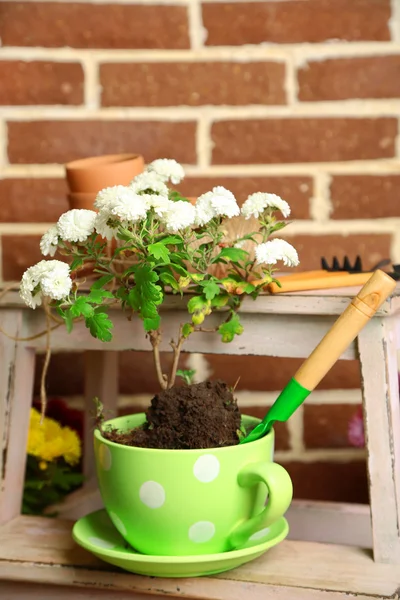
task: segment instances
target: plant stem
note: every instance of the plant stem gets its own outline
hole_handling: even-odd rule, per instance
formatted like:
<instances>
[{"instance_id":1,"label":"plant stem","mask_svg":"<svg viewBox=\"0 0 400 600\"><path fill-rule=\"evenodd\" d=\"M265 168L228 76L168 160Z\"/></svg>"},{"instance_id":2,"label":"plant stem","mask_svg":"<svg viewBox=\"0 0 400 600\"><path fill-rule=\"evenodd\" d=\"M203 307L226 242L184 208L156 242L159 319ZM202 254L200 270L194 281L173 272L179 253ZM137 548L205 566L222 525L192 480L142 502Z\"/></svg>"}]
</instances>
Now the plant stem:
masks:
<instances>
[{"instance_id":1,"label":"plant stem","mask_svg":"<svg viewBox=\"0 0 400 600\"><path fill-rule=\"evenodd\" d=\"M173 340L171 340L170 344L173 350L174 356L173 365L172 365L170 378L167 387L169 388L173 387L176 378L176 374L178 367L181 350L184 342L185 338L182 334L182 325L180 325L179 331L178 344Z\"/></svg>"},{"instance_id":2,"label":"plant stem","mask_svg":"<svg viewBox=\"0 0 400 600\"><path fill-rule=\"evenodd\" d=\"M157 376L161 389L165 390L168 386L168 380L166 376L162 371L160 355L159 349L159 345L161 341L161 332L158 330L154 330L149 333L149 337L153 348L153 352L154 360L156 371Z\"/></svg>"}]
</instances>

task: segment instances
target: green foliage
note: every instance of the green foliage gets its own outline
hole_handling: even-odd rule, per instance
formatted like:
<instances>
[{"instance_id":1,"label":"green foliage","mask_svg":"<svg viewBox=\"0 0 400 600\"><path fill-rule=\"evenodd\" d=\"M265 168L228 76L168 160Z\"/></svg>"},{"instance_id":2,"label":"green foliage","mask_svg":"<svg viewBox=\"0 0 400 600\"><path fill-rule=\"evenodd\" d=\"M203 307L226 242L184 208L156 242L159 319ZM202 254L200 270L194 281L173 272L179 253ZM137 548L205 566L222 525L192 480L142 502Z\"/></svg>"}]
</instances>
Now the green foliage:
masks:
<instances>
[{"instance_id":1,"label":"green foliage","mask_svg":"<svg viewBox=\"0 0 400 600\"><path fill-rule=\"evenodd\" d=\"M236 335L241 335L243 332L243 327L240 322L238 314L232 311L231 314L230 319L225 322L219 326L218 331L220 333L222 342L228 343L232 341Z\"/></svg>"},{"instance_id":2,"label":"green foliage","mask_svg":"<svg viewBox=\"0 0 400 600\"><path fill-rule=\"evenodd\" d=\"M182 378L184 380L187 385L191 385L193 382L194 376L196 372L195 370L184 370L178 369L176 373L177 376Z\"/></svg>"},{"instance_id":3,"label":"green foliage","mask_svg":"<svg viewBox=\"0 0 400 600\"><path fill-rule=\"evenodd\" d=\"M27 459L24 487L22 509L22 514L35 515L42 515L48 506L61 502L67 494L78 488L83 483L83 476L78 470L78 468L72 468L60 458L57 462L49 463L46 470L41 470L39 466L39 459L28 454Z\"/></svg>"},{"instance_id":4,"label":"green foliage","mask_svg":"<svg viewBox=\"0 0 400 600\"><path fill-rule=\"evenodd\" d=\"M211 313L211 303L208 299L203 296L193 296L188 303L188 310L192 317L192 322L196 325L200 325L204 321L205 317Z\"/></svg>"},{"instance_id":5,"label":"green foliage","mask_svg":"<svg viewBox=\"0 0 400 600\"><path fill-rule=\"evenodd\" d=\"M112 337L111 331L113 328L113 324L105 312L101 312L97 308L94 312L92 316L85 318L85 326L89 329L92 336L102 341L107 342L111 341Z\"/></svg>"},{"instance_id":6,"label":"green foliage","mask_svg":"<svg viewBox=\"0 0 400 600\"><path fill-rule=\"evenodd\" d=\"M160 318L157 307L163 302L163 295L161 286L157 284L159 277L152 264L143 264L133 268L134 280L134 286L130 291L128 297L128 302L132 309L142 318L145 330L148 331L158 329L160 322Z\"/></svg>"},{"instance_id":7,"label":"green foliage","mask_svg":"<svg viewBox=\"0 0 400 600\"><path fill-rule=\"evenodd\" d=\"M157 242L157 243L149 245L147 249L150 255L154 257L157 260L159 260L165 263L170 263L170 257L169 259L170 252L164 243L165 242Z\"/></svg>"}]
</instances>

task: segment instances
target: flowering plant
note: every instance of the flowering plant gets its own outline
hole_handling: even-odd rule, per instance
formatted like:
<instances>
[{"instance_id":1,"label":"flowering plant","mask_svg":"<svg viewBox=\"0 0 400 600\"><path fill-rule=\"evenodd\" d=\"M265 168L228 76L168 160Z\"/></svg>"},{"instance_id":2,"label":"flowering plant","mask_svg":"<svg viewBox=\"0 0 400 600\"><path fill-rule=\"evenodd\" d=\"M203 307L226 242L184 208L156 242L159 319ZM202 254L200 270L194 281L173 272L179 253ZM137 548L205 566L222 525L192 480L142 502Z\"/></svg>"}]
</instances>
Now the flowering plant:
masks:
<instances>
[{"instance_id":1,"label":"flowering plant","mask_svg":"<svg viewBox=\"0 0 400 600\"><path fill-rule=\"evenodd\" d=\"M270 237L287 224L276 215L286 218L291 214L289 204L276 195L258 192L249 196L240 209L234 196L229 190L219 186L200 196L194 205L176 191L168 187L167 183L178 184L184 176L183 168L174 160L160 159L153 162L127 186L120 185L100 190L95 202L98 212L87 210L71 210L63 214L56 224L45 233L40 243L42 254L53 257L57 250L71 259L70 264L54 260L44 260L29 268L22 277L20 293L26 304L33 308L40 305L44 297L57 311L70 332L76 319L83 319L91 334L104 342L111 341L113 325L108 312L110 306L118 302L129 314L135 313L140 319L153 347L157 374L161 389L174 386L182 345L189 336L199 331L217 331L223 342L230 342L243 331L238 312L243 296L257 297L268 283L277 282L274 275L279 260L287 266L296 266L299 262L296 250L286 240ZM171 341L174 358L171 372L166 376L160 362L161 319L160 310L167 292L175 294L188 293L188 320L180 326L177 338ZM233 239L227 237L227 227L230 221L241 215L241 219L252 219L255 229ZM90 263L98 277L88 292L82 289L78 272ZM204 329L203 320L214 311L222 311L225 318L215 329ZM216 275L221 264L226 271L220 276Z\"/></svg>"},{"instance_id":2,"label":"flowering plant","mask_svg":"<svg viewBox=\"0 0 400 600\"><path fill-rule=\"evenodd\" d=\"M55 420L45 417L42 423L40 413L32 407L31 411L27 450L27 462L23 501L23 514L42 514L46 507L59 501L68 493L80 485L83 479L82 475L74 468L78 466L81 456L81 442L76 432L68 427L63 427Z\"/></svg>"}]
</instances>

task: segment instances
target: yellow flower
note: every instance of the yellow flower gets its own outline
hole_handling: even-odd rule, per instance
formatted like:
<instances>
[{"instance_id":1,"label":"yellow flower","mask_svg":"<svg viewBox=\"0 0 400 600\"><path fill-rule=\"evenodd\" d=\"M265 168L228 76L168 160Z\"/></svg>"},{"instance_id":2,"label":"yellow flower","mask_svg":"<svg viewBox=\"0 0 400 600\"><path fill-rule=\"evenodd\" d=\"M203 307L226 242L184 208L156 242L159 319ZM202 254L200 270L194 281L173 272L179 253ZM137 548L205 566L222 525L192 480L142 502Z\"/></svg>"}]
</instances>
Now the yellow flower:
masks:
<instances>
[{"instance_id":1,"label":"yellow flower","mask_svg":"<svg viewBox=\"0 0 400 600\"><path fill-rule=\"evenodd\" d=\"M40 413L34 409L31 409L27 453L37 458L46 463L51 462L61 457L69 464L72 465L78 463L81 456L81 442L76 432L67 427L63 427L53 419L45 418L42 425L40 422Z\"/></svg>"},{"instance_id":2,"label":"yellow flower","mask_svg":"<svg viewBox=\"0 0 400 600\"><path fill-rule=\"evenodd\" d=\"M40 461L39 464L39 469L43 471L47 469L48 467L48 466L47 462L43 461Z\"/></svg>"}]
</instances>

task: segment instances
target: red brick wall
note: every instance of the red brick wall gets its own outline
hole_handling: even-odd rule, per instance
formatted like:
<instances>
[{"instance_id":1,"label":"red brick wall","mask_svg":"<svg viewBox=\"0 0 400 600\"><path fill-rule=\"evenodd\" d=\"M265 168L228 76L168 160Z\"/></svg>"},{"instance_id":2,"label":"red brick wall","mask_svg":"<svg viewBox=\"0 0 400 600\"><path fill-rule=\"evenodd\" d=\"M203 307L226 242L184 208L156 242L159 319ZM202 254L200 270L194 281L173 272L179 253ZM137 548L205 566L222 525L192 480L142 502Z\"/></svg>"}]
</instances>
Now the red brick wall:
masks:
<instances>
[{"instance_id":1,"label":"red brick wall","mask_svg":"<svg viewBox=\"0 0 400 600\"><path fill-rule=\"evenodd\" d=\"M192 197L219 183L233 190L241 200L254 190L277 192L291 203L295 222L287 232L298 249L303 268L318 268L321 255L328 257L361 254L367 267L388 256L400 263L400 165L398 137L400 100L400 7L396 0L283 0L258 1L140 0L62 2L0 1L0 281L17 280L25 268L39 258L38 237L67 207L63 162L76 158L104 153L141 152L147 161L159 157L173 157L185 164L188 176L181 189ZM364 450L348 447L347 424L359 401L359 376L356 363L338 364L296 418L279 431L278 454L292 472L297 496L358 501L367 500ZM242 402L255 414L261 414L297 367L297 360L210 357L195 357L200 371L230 380L232 372L243 374L237 389L250 391ZM150 393L156 388L149 355L126 353L120 357L121 392L126 395ZM80 395L82 388L82 357L77 354L71 361L56 355L48 389L51 394Z\"/></svg>"}]
</instances>

